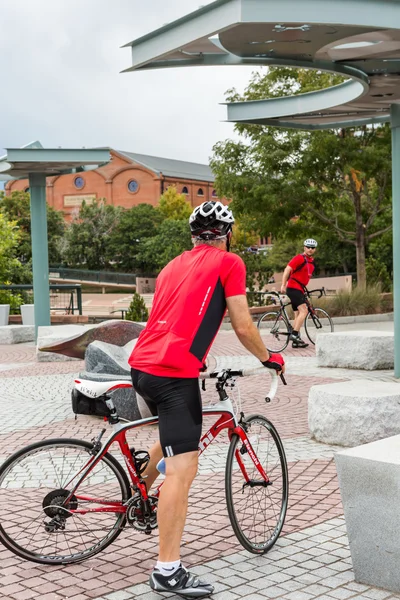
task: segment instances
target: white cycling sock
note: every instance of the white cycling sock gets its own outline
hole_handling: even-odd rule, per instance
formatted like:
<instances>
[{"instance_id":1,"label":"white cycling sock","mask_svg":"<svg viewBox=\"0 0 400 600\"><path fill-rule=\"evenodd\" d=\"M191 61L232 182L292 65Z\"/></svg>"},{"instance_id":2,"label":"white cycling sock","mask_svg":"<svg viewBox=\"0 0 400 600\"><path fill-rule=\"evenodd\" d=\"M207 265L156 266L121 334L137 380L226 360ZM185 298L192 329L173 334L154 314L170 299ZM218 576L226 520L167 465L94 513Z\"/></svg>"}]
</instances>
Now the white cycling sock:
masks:
<instances>
[{"instance_id":1,"label":"white cycling sock","mask_svg":"<svg viewBox=\"0 0 400 600\"><path fill-rule=\"evenodd\" d=\"M157 561L156 565L156 569L160 571L160 573L164 576L169 576L175 573L181 565L181 562L179 558L177 561L169 562L165 562Z\"/></svg>"}]
</instances>

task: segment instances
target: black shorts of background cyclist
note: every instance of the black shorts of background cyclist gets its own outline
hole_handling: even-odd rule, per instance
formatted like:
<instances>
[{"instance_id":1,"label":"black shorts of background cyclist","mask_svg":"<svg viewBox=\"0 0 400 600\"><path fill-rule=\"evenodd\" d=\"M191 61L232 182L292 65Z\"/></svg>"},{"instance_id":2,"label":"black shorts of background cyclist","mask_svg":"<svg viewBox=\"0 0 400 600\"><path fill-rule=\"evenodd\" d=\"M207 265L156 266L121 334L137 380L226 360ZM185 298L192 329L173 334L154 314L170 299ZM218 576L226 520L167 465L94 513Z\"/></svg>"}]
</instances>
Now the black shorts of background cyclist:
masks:
<instances>
[{"instance_id":1,"label":"black shorts of background cyclist","mask_svg":"<svg viewBox=\"0 0 400 600\"><path fill-rule=\"evenodd\" d=\"M294 311L297 311L299 306L306 303L306 301L305 294L301 291L295 288L287 287L286 292L286 293L289 298L291 302L292 307Z\"/></svg>"},{"instance_id":2,"label":"black shorts of background cyclist","mask_svg":"<svg viewBox=\"0 0 400 600\"><path fill-rule=\"evenodd\" d=\"M159 433L161 446L165 457L176 455L198 450L202 426L202 404L198 378L178 378L154 376L135 369L131 369L133 386L145 401L153 415L159 415Z\"/></svg>"}]
</instances>

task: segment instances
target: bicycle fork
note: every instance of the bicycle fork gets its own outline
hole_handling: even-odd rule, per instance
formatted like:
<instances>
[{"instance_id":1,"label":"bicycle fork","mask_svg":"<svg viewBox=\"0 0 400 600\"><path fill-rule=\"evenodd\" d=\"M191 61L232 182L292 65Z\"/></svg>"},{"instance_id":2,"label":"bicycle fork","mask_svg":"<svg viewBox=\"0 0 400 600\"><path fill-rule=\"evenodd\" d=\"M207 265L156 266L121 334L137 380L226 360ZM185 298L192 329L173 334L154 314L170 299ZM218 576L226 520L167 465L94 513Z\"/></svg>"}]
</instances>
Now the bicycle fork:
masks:
<instances>
[{"instance_id":1,"label":"bicycle fork","mask_svg":"<svg viewBox=\"0 0 400 600\"><path fill-rule=\"evenodd\" d=\"M273 485L256 455L245 430L243 424L238 426L232 431L232 435L238 435L242 443L242 447L235 450L235 457L244 478L245 482L242 487L242 492L243 494L246 487L267 487ZM250 479L245 466L241 457L246 454L248 454L261 477L261 480Z\"/></svg>"}]
</instances>

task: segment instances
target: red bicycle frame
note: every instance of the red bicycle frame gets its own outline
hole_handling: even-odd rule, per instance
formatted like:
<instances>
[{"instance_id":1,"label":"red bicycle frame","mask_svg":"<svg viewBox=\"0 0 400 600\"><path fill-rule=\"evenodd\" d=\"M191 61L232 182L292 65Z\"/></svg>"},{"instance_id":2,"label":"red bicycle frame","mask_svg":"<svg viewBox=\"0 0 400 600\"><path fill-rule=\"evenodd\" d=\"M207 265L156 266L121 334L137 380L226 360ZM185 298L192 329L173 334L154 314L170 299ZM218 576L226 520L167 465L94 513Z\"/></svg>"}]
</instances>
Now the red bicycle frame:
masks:
<instances>
[{"instance_id":1,"label":"red bicycle frame","mask_svg":"<svg viewBox=\"0 0 400 600\"><path fill-rule=\"evenodd\" d=\"M99 504L103 506L92 508L86 508L68 509L71 514L84 514L95 512L125 513L127 509L125 502L91 497L77 493L79 486L108 451L112 443L117 443L124 458L133 487L139 490L144 501L148 500L148 491L144 480L138 475L126 437L126 431L148 425L158 424L158 417L152 417L125 425L117 424L115 433L111 436L95 456L91 457L88 462L70 481L66 483L66 487L70 485L77 476L82 475L71 491L69 497L65 500L66 504L74 497L75 499L95 504ZM202 437L199 443L199 454L200 456L224 428L228 430L229 439L236 435L240 438L244 445L248 454L264 481L268 483L269 479L257 457L248 438L245 430L241 425L236 423L236 419L232 411L213 408L203 410L203 414L212 415L219 415L219 418ZM236 449L235 456L246 483L250 481L247 471L241 457L240 451ZM158 497L162 482L154 495Z\"/></svg>"}]
</instances>

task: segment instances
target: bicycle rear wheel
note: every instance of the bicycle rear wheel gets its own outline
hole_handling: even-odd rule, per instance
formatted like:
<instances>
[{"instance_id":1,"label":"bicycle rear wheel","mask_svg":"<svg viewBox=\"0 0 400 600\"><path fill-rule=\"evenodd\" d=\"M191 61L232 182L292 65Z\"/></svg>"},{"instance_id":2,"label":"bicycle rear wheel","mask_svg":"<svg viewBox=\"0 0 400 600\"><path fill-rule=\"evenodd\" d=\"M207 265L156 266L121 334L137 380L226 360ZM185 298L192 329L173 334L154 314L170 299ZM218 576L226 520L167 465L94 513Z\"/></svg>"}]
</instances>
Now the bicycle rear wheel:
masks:
<instances>
[{"instance_id":1,"label":"bicycle rear wheel","mask_svg":"<svg viewBox=\"0 0 400 600\"><path fill-rule=\"evenodd\" d=\"M232 437L228 452L226 469L225 486L228 514L235 534L239 541L245 549L255 554L263 554L272 548L280 534L284 523L288 502L288 472L285 454L282 442L275 428L264 416L253 415L245 419L243 425L256 456L270 480L271 484L265 487L247 485L237 459L238 453L251 482L261 482L261 477L245 446L237 434Z\"/></svg>"},{"instance_id":2,"label":"bicycle rear wheel","mask_svg":"<svg viewBox=\"0 0 400 600\"><path fill-rule=\"evenodd\" d=\"M289 334L286 323L279 312L266 312L260 316L257 326L265 341L266 346L269 352L277 353L283 351L287 346L289 342Z\"/></svg>"},{"instance_id":3,"label":"bicycle rear wheel","mask_svg":"<svg viewBox=\"0 0 400 600\"><path fill-rule=\"evenodd\" d=\"M0 541L10 550L21 558L43 564L69 564L79 562L100 552L116 539L126 522L126 513L90 512L83 514L75 514L67 511L79 508L89 510L100 506L100 499L126 502L131 495L130 485L125 472L113 456L106 454L86 477L77 490L67 506L64 501L91 457L92 444L81 440L63 439L54 439L35 443L15 453L0 467ZM90 497L92 501L81 500L80 496ZM59 526L56 517L61 516Z\"/></svg>"},{"instance_id":4,"label":"bicycle rear wheel","mask_svg":"<svg viewBox=\"0 0 400 600\"><path fill-rule=\"evenodd\" d=\"M320 308L313 308L314 314L308 313L304 325L307 336L311 342L311 343L315 345L318 334L333 332L334 328L333 322L331 318L328 313L324 310Z\"/></svg>"}]
</instances>

